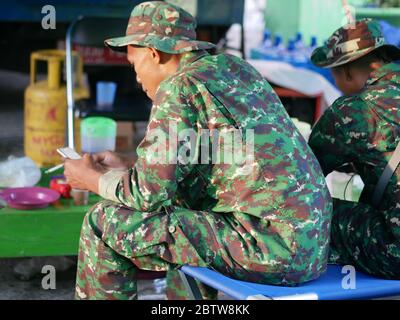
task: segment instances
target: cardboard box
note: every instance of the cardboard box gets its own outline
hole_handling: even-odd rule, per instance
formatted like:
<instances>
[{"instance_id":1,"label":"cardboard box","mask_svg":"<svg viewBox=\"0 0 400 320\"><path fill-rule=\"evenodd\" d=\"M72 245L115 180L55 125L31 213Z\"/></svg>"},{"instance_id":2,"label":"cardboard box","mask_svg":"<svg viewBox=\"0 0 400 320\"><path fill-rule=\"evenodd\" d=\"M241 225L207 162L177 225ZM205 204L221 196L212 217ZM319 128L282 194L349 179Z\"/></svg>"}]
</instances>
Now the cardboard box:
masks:
<instances>
[{"instance_id":1,"label":"cardboard box","mask_svg":"<svg viewBox=\"0 0 400 320\"><path fill-rule=\"evenodd\" d=\"M135 132L135 127L133 123L132 122L118 121L117 124L117 131L116 146L116 150L117 152L121 152L132 151L133 149L134 136Z\"/></svg>"}]
</instances>

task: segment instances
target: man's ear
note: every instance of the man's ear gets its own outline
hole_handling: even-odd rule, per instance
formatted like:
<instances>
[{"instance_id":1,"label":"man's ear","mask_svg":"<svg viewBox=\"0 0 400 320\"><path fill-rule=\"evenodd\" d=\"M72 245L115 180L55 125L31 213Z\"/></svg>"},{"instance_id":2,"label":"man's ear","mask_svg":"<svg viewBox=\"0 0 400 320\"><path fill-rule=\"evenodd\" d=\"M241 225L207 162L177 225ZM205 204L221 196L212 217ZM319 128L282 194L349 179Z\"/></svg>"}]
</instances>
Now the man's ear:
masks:
<instances>
[{"instance_id":1,"label":"man's ear","mask_svg":"<svg viewBox=\"0 0 400 320\"><path fill-rule=\"evenodd\" d=\"M152 59L156 64L160 64L161 60L161 55L159 51L153 48L146 48L149 50L150 56Z\"/></svg>"},{"instance_id":2,"label":"man's ear","mask_svg":"<svg viewBox=\"0 0 400 320\"><path fill-rule=\"evenodd\" d=\"M383 62L379 61L375 61L371 63L370 66L371 70L374 71L375 71L383 66Z\"/></svg>"}]
</instances>

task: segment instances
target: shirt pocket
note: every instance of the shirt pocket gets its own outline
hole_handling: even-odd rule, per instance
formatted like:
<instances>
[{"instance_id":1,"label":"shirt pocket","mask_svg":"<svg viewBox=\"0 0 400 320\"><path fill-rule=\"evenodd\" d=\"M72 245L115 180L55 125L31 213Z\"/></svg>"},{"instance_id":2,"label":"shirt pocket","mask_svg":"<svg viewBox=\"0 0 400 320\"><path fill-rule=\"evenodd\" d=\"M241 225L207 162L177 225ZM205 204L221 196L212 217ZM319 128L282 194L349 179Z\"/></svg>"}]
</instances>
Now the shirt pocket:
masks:
<instances>
[{"instance_id":1,"label":"shirt pocket","mask_svg":"<svg viewBox=\"0 0 400 320\"><path fill-rule=\"evenodd\" d=\"M209 93L210 94L215 105L228 122L231 125L236 129L241 130L242 128L241 122L238 117L237 114L239 110L237 102L234 101L233 97L226 96L218 92L213 92L207 87L206 87ZM234 108L231 106L235 106Z\"/></svg>"}]
</instances>

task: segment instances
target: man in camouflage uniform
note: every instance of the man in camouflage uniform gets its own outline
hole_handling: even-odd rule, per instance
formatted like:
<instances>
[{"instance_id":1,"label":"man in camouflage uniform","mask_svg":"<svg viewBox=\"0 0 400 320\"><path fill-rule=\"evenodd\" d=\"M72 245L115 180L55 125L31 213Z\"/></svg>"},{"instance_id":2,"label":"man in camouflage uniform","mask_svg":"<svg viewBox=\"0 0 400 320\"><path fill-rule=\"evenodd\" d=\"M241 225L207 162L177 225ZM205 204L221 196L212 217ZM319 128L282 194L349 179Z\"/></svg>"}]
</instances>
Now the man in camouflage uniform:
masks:
<instances>
[{"instance_id":1,"label":"man in camouflage uniform","mask_svg":"<svg viewBox=\"0 0 400 320\"><path fill-rule=\"evenodd\" d=\"M334 209L331 233L331 244L330 261L345 264L352 264L362 271L384 278L400 279L400 190L399 183L400 173L398 169L391 179L378 206L372 204L372 196L379 179L400 140L400 65L390 61L400 59L400 50L396 47L385 44L378 22L370 20L361 20L352 25L344 26L335 32L324 47L317 48L311 57L315 65L332 69L337 85L346 94L337 100L323 115L313 129L309 143L320 163L325 175L333 171L352 172L359 174L364 182L365 187L358 203L334 199Z\"/></svg>"},{"instance_id":2,"label":"man in camouflage uniform","mask_svg":"<svg viewBox=\"0 0 400 320\"><path fill-rule=\"evenodd\" d=\"M136 269L167 271L167 294L170 299L186 298L187 295L179 280L176 269L185 264L209 267L233 278L277 285L293 285L318 278L326 269L329 232L332 204L320 166L308 146L291 121L279 99L265 79L247 63L236 57L223 54L211 55L204 50L214 47L211 43L196 41L194 18L182 9L164 2L145 2L135 7L129 20L126 36L105 41L107 45L116 50L127 50L127 58L135 69L138 81L154 103L146 135L137 150L138 158L134 166L127 169L125 162L112 153L108 152L93 156L84 155L83 160L67 160L65 166L65 174L73 187L91 190L106 199L93 207L86 216L81 233L76 292L77 299L128 299L136 297ZM221 149L220 158L209 161L209 154L215 154L213 141L224 142L227 132L237 133L233 152L235 156L249 146L254 152L246 153L244 162L228 161L229 149ZM196 134L192 137L175 138L188 131ZM184 161L188 150L192 154L191 161ZM208 144L212 145L205 153L199 151ZM209 298L217 297L208 288ZM208 130L213 133L200 140ZM106 172L104 166L115 169Z\"/></svg>"}]
</instances>

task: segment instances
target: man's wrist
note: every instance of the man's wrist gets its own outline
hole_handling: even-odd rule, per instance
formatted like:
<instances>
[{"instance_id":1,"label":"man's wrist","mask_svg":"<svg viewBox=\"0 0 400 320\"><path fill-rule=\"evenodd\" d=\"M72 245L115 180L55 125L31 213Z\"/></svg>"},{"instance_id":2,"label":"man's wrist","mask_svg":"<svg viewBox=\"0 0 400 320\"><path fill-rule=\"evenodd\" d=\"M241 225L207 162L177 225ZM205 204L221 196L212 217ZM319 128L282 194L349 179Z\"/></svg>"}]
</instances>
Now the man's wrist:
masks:
<instances>
[{"instance_id":1,"label":"man's wrist","mask_svg":"<svg viewBox=\"0 0 400 320\"><path fill-rule=\"evenodd\" d=\"M96 170L92 170L88 176L87 183L86 181L87 186L86 187L88 190L97 194L99 194L99 189L98 187L100 178L104 173L100 171Z\"/></svg>"}]
</instances>

